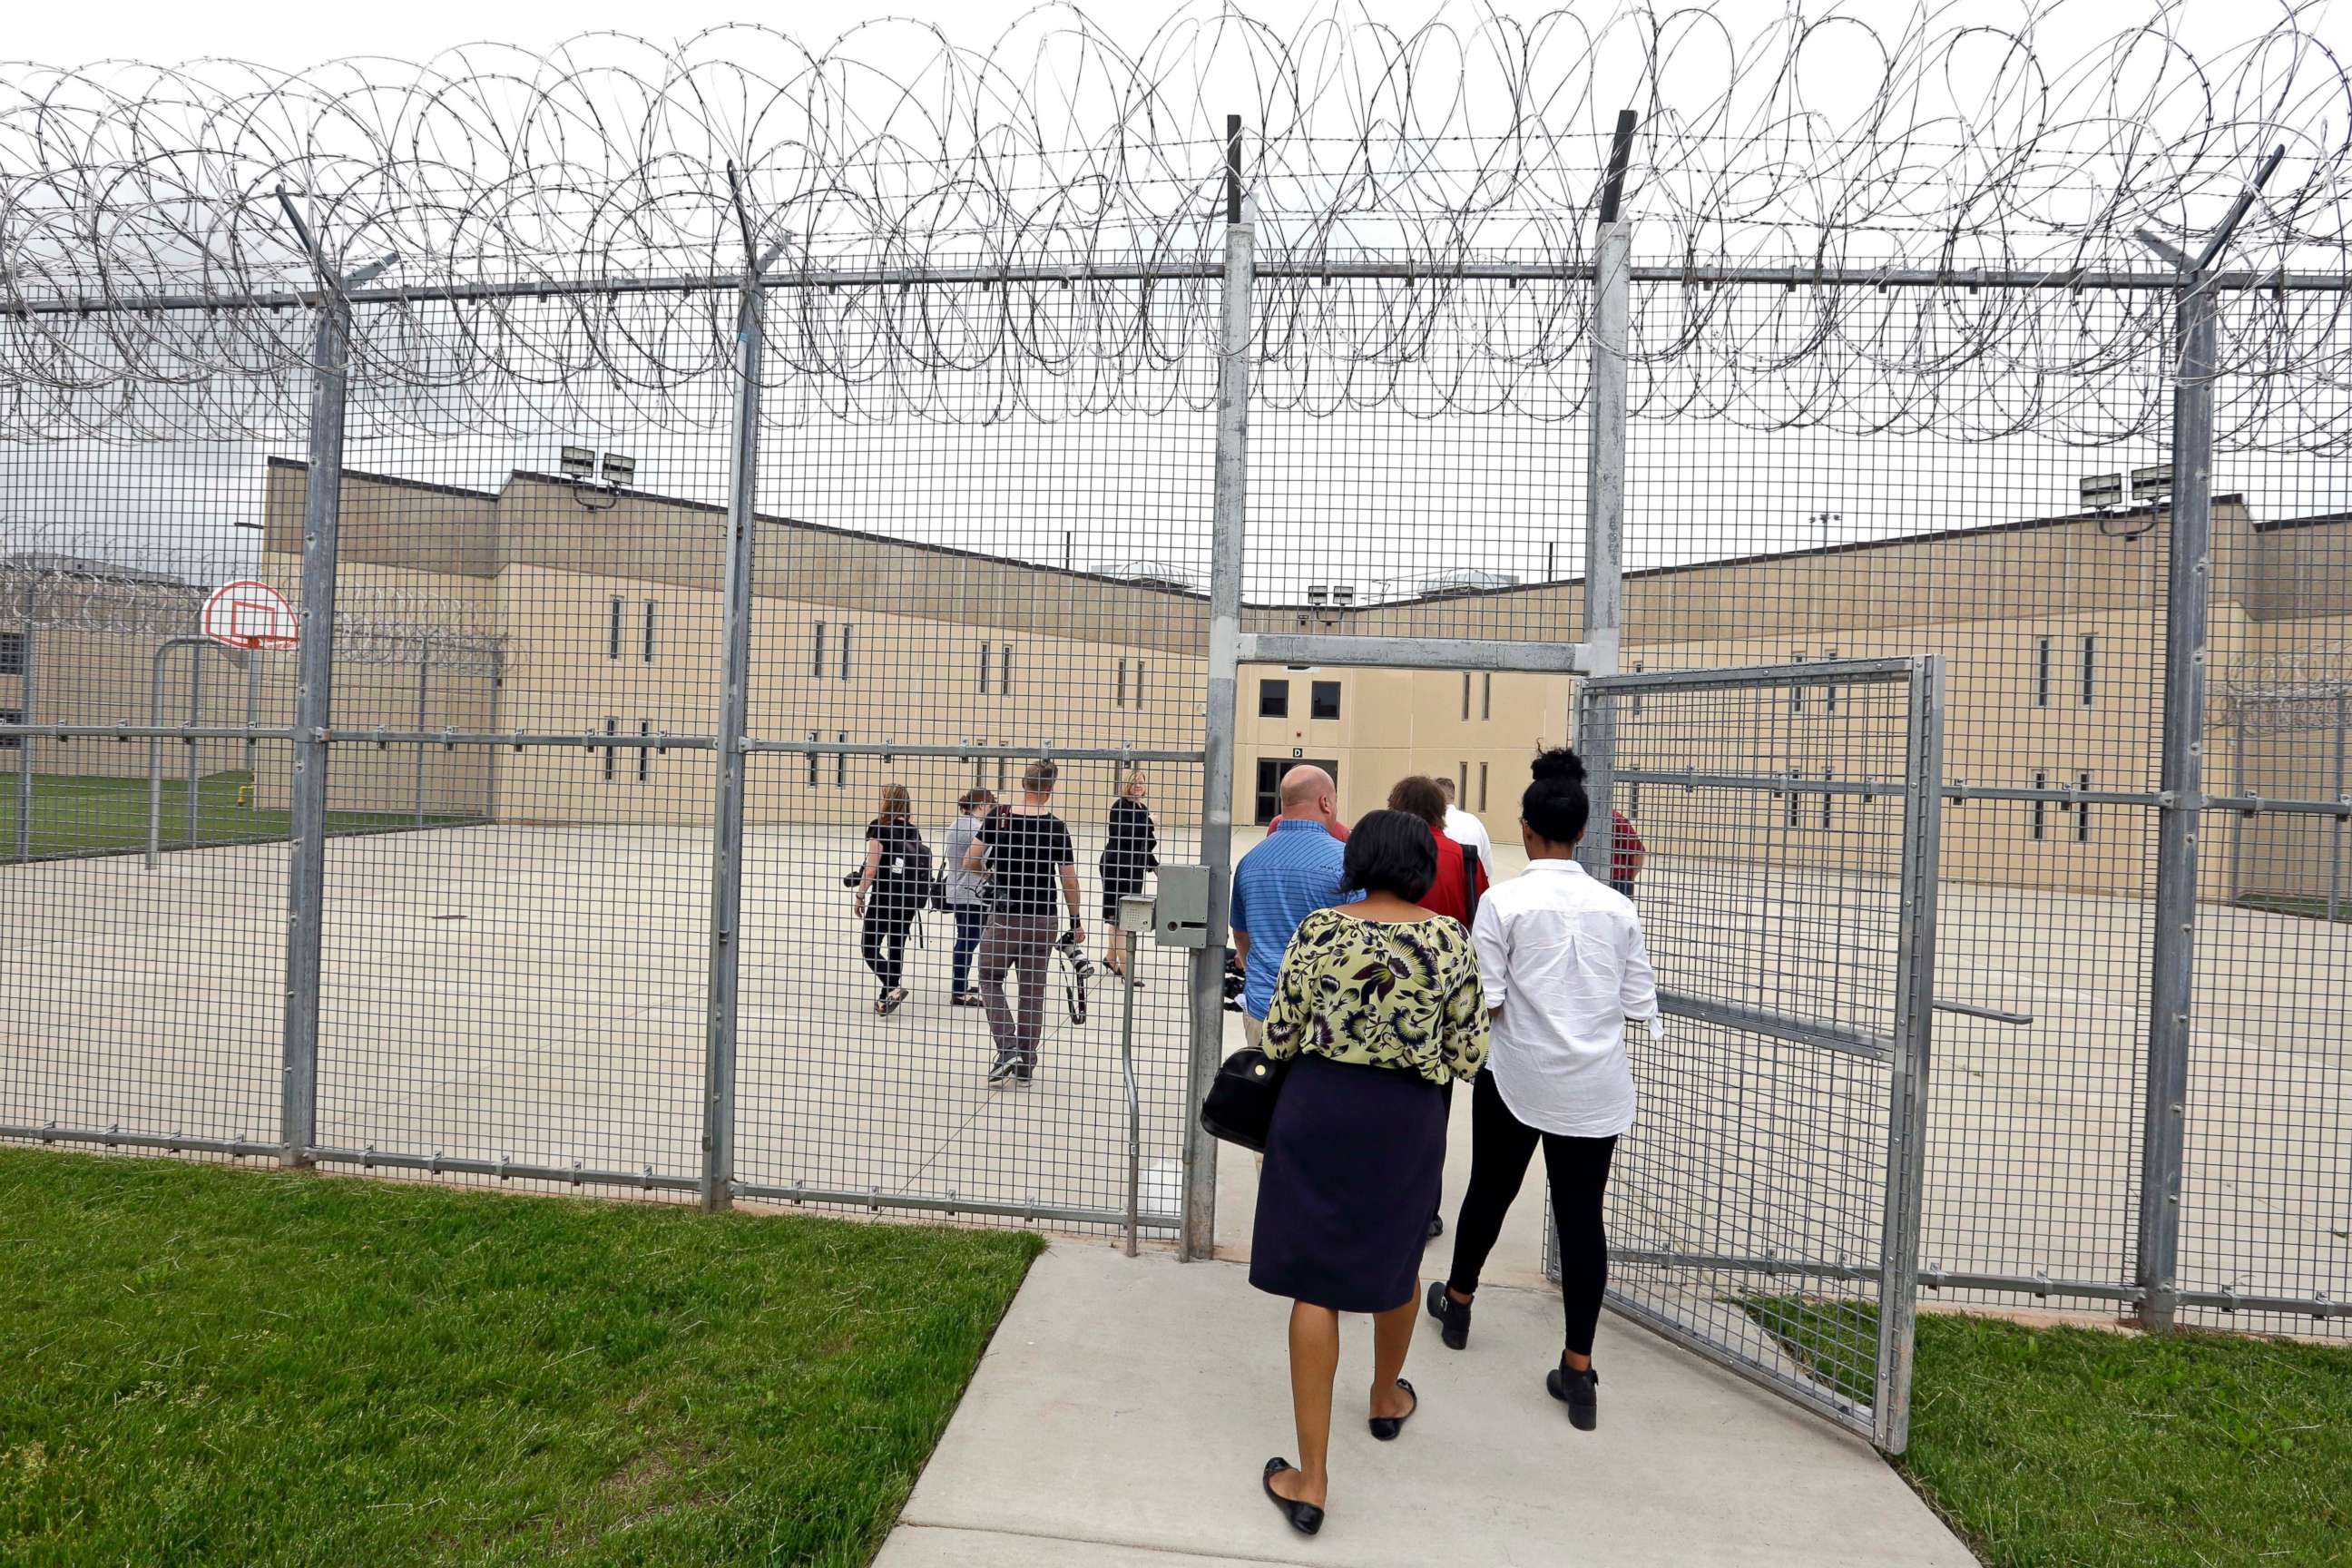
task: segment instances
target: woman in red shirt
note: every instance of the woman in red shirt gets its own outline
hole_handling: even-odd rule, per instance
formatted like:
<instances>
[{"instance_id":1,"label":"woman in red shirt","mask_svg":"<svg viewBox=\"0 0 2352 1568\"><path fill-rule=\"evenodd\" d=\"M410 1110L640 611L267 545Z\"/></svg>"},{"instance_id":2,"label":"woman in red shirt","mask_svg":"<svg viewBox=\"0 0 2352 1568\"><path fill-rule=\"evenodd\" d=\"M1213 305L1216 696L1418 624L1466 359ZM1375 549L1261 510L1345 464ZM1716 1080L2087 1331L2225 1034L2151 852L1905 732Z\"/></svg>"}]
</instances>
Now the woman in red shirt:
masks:
<instances>
[{"instance_id":1,"label":"woman in red shirt","mask_svg":"<svg viewBox=\"0 0 2352 1568\"><path fill-rule=\"evenodd\" d=\"M1434 780L1419 774L1402 779L1391 790L1387 806L1418 817L1429 827L1438 855L1437 879L1419 901L1420 906L1459 921L1466 931L1472 924L1478 900L1491 884L1487 869L1473 852L1442 832L1446 802Z\"/></svg>"}]
</instances>

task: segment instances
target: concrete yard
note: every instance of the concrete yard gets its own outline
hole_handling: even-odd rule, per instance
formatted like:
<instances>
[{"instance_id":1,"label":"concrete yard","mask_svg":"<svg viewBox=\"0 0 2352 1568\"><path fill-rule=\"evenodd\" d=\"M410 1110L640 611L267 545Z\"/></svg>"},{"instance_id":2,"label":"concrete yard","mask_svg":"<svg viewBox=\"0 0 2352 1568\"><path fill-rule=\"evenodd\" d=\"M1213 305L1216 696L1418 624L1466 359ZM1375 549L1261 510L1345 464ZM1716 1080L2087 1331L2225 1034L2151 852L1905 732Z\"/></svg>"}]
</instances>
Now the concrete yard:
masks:
<instances>
[{"instance_id":1,"label":"concrete yard","mask_svg":"<svg viewBox=\"0 0 2352 1568\"><path fill-rule=\"evenodd\" d=\"M321 1144L688 1178L698 1172L709 832L677 826L480 826L331 841L320 1119ZM1127 1127L1116 991L1099 985L1085 1026L1049 1009L1041 1081L1029 1091L988 1090L982 1015L946 1005L947 921L935 915L911 964L912 1003L878 1020L839 875L857 862L855 828L753 828L744 898L739 1175L763 1185L1117 1212L1127 1197ZM287 849L268 843L171 854L151 873L132 856L0 867L0 1124L274 1141L278 1120ZM1923 1265L2065 1279L2129 1278L2145 1010L2145 906L2133 900L1947 884L1942 896L1939 996L2032 1016L2029 1026L1938 1015ZM2343 1023L2352 926L2209 906L2200 911L2200 1033L2191 1097L2185 1279L2195 1288L2344 1295L2352 1283L2352 1072ZM1147 949L1136 1021L1144 1215L1167 1223L1178 1194L1185 1047L1181 955ZM1660 866L1643 884L1663 966L1701 930L1770 920L1804 889L1759 889L1721 868ZM1220 1241L1244 1244L1253 1171L1224 1162ZM1459 1194L1467 1137L1458 1138L1448 1193ZM2243 1325L2293 1330L2295 1320L2240 1317ZM1857 960L1841 949L1823 969L1850 974Z\"/></svg>"}]
</instances>

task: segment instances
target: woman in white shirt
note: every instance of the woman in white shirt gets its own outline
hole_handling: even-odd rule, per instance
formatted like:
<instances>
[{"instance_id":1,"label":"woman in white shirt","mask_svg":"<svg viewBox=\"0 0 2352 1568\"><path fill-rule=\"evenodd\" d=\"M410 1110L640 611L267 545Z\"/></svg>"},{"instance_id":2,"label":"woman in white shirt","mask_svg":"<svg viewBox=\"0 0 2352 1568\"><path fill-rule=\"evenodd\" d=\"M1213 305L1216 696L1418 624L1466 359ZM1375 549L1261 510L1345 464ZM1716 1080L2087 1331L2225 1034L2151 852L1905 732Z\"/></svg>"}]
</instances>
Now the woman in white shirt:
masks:
<instances>
[{"instance_id":1,"label":"woman in white shirt","mask_svg":"<svg viewBox=\"0 0 2352 1568\"><path fill-rule=\"evenodd\" d=\"M1546 1385L1580 1431L1597 1426L1597 1376L1590 1358L1607 1273L1603 1198L1615 1142L1633 1123L1634 1090L1622 1037L1629 1023L1642 1023L1660 1036L1655 980L1633 902L1590 876L1571 858L1591 815L1581 761L1565 748L1539 752L1522 802L1521 830L1530 866L1521 877L1496 884L1478 909L1473 932L1491 1026L1491 1051L1474 1089L1472 1169L1455 1228L1454 1260L1447 1281L1431 1283L1425 1302L1449 1348L1465 1349L1479 1274L1539 1143L1544 1151L1558 1231L1566 1331L1561 1362L1547 1372Z\"/></svg>"}]
</instances>

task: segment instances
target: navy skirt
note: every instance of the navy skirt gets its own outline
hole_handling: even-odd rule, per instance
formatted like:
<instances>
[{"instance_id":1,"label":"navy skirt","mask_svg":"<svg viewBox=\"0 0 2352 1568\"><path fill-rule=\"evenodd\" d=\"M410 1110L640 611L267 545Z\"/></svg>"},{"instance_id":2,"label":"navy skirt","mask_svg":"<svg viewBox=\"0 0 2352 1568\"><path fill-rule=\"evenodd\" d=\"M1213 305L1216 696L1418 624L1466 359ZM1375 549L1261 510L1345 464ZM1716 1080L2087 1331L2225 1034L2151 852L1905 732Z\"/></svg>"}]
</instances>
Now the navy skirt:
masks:
<instances>
[{"instance_id":1,"label":"navy skirt","mask_svg":"<svg viewBox=\"0 0 2352 1568\"><path fill-rule=\"evenodd\" d=\"M1440 1087L1408 1070L1339 1063L1304 1054L1291 1064L1276 1105L1259 1184L1250 1269L1251 1283L1264 1291L1340 1311L1381 1313L1414 1300L1429 1220L1440 1199L1447 1122L1445 1099Z\"/></svg>"}]
</instances>

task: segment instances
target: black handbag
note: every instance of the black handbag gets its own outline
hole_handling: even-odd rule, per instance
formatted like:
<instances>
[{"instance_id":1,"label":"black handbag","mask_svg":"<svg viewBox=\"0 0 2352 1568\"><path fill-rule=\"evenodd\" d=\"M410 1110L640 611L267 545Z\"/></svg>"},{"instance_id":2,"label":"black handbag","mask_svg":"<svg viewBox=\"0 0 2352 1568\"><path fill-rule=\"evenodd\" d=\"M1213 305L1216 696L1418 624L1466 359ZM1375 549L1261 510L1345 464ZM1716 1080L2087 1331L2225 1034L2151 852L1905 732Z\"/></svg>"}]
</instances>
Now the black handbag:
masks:
<instances>
[{"instance_id":1,"label":"black handbag","mask_svg":"<svg viewBox=\"0 0 2352 1568\"><path fill-rule=\"evenodd\" d=\"M1218 1139L1261 1153L1265 1149L1278 1094L1289 1064L1288 1058L1269 1059L1261 1048L1250 1047L1234 1053L1222 1064L1201 1106L1202 1126Z\"/></svg>"}]
</instances>

